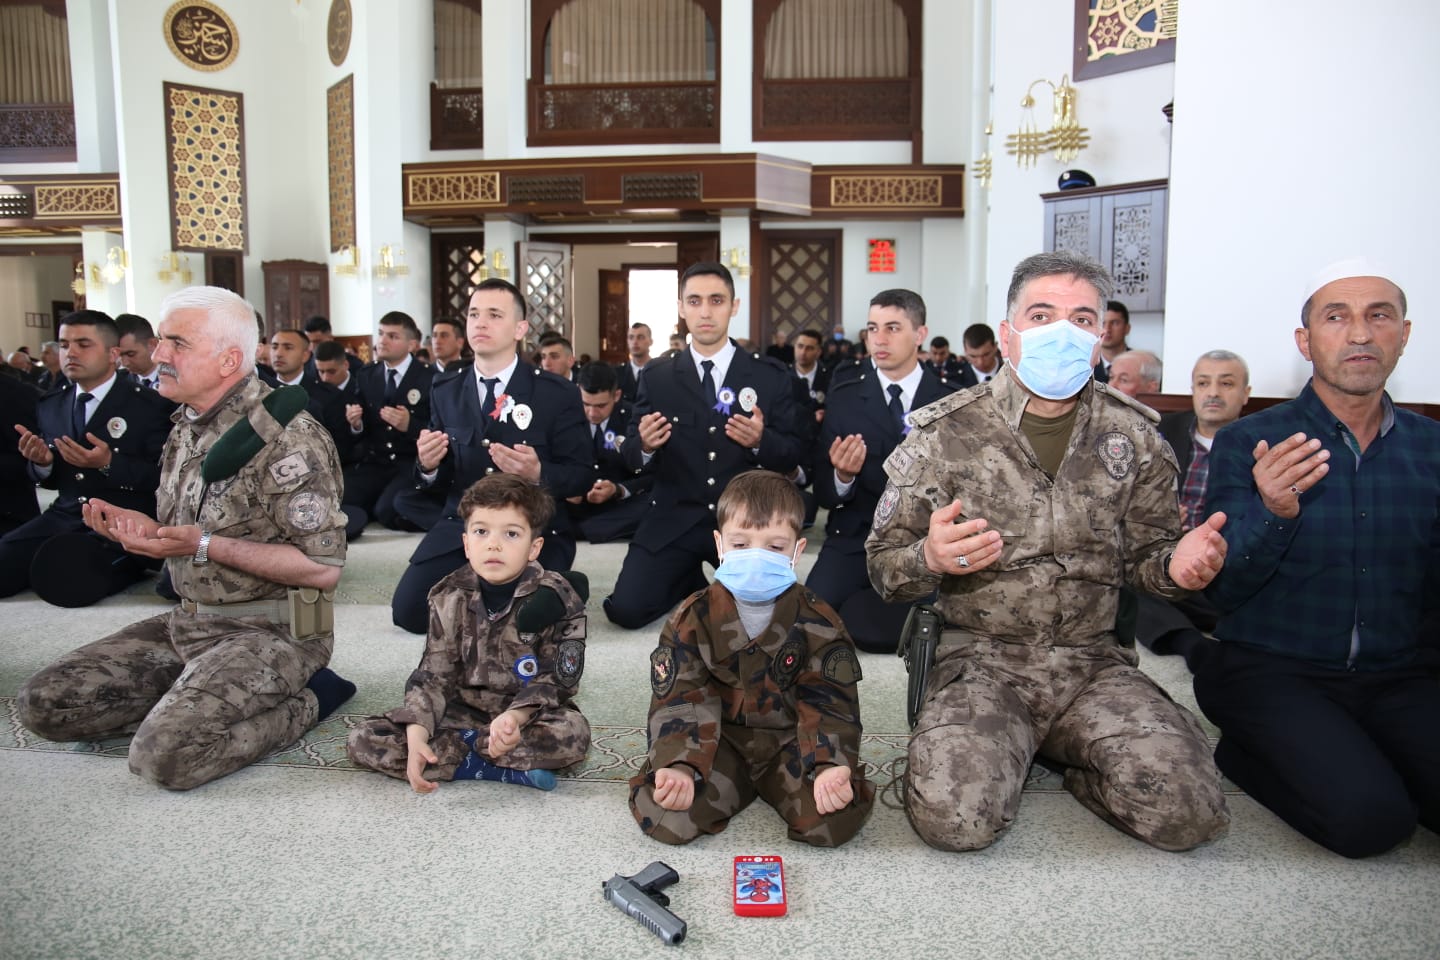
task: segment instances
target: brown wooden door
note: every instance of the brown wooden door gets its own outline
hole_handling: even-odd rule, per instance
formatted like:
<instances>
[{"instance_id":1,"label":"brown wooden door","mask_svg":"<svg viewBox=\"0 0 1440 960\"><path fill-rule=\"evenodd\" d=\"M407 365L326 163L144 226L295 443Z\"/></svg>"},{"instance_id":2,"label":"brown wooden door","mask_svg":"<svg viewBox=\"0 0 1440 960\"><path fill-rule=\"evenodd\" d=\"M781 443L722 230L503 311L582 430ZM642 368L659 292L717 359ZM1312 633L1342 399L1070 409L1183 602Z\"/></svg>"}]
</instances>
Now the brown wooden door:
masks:
<instances>
[{"instance_id":1,"label":"brown wooden door","mask_svg":"<svg viewBox=\"0 0 1440 960\"><path fill-rule=\"evenodd\" d=\"M262 262L266 297L263 311L266 337L281 329L301 329L309 316L328 316L328 268L327 264L296 260Z\"/></svg>"},{"instance_id":2,"label":"brown wooden door","mask_svg":"<svg viewBox=\"0 0 1440 960\"><path fill-rule=\"evenodd\" d=\"M475 288L482 280L480 268L486 257L483 232L451 234L432 234L432 303L435 317L451 316L462 319L467 316L469 299Z\"/></svg>"},{"instance_id":3,"label":"brown wooden door","mask_svg":"<svg viewBox=\"0 0 1440 960\"><path fill-rule=\"evenodd\" d=\"M840 289L841 231L806 231L772 230L760 231L761 249L757 282L752 282L752 294L759 304L759 325L757 347L762 350L771 343L775 331L783 332L788 343L802 330L817 329L825 339L842 323Z\"/></svg>"},{"instance_id":4,"label":"brown wooden door","mask_svg":"<svg viewBox=\"0 0 1440 960\"><path fill-rule=\"evenodd\" d=\"M628 356L627 336L628 330L629 306L628 270L614 270L600 269L599 275L601 326L600 335L600 361L615 364L626 360Z\"/></svg>"}]
</instances>

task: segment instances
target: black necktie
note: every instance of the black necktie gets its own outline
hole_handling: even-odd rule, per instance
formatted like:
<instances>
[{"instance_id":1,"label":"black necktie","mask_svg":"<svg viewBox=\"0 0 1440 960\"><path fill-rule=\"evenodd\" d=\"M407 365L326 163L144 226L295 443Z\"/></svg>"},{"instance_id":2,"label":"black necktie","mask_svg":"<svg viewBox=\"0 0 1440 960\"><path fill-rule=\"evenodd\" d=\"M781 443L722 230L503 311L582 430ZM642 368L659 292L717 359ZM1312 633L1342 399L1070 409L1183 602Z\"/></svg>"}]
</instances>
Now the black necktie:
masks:
<instances>
[{"instance_id":1,"label":"black necktie","mask_svg":"<svg viewBox=\"0 0 1440 960\"><path fill-rule=\"evenodd\" d=\"M603 458L605 450L604 431L604 424L596 424L593 429L593 443L595 455L597 463Z\"/></svg>"},{"instance_id":2,"label":"black necktie","mask_svg":"<svg viewBox=\"0 0 1440 960\"><path fill-rule=\"evenodd\" d=\"M704 370L702 381L702 387L707 407L713 408L717 401L716 387L713 375L714 362L710 360L704 360L701 364Z\"/></svg>"},{"instance_id":3,"label":"black necktie","mask_svg":"<svg viewBox=\"0 0 1440 960\"><path fill-rule=\"evenodd\" d=\"M905 425L905 412L902 400L902 387L897 384L890 384L887 389L891 398L888 405L890 411L896 422L898 428L903 433Z\"/></svg>"},{"instance_id":4,"label":"black necktie","mask_svg":"<svg viewBox=\"0 0 1440 960\"><path fill-rule=\"evenodd\" d=\"M393 406L397 404L398 397L397 370L390 367L387 371L387 380L384 392L383 402L385 406Z\"/></svg>"},{"instance_id":5,"label":"black necktie","mask_svg":"<svg viewBox=\"0 0 1440 960\"><path fill-rule=\"evenodd\" d=\"M491 415L495 409L497 389L499 378L482 378L481 382L485 388L485 395L482 401L481 407L482 419Z\"/></svg>"},{"instance_id":6,"label":"black necktie","mask_svg":"<svg viewBox=\"0 0 1440 960\"><path fill-rule=\"evenodd\" d=\"M75 440L82 442L85 438L85 426L87 421L86 406L94 398L90 392L77 394L72 414L72 435Z\"/></svg>"}]
</instances>

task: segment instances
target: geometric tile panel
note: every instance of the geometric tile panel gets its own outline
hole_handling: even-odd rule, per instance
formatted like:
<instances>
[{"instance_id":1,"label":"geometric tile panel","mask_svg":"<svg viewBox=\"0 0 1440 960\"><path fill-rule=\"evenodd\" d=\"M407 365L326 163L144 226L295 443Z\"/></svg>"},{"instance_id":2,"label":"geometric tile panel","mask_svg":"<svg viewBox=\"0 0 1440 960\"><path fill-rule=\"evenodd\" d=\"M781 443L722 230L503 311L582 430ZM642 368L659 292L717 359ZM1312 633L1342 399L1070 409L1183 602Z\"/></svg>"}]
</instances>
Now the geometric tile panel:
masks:
<instances>
[{"instance_id":1,"label":"geometric tile panel","mask_svg":"<svg viewBox=\"0 0 1440 960\"><path fill-rule=\"evenodd\" d=\"M925 207L940 206L942 202L941 178L936 175L835 175L831 182L831 205L835 207Z\"/></svg>"},{"instance_id":2,"label":"geometric tile panel","mask_svg":"<svg viewBox=\"0 0 1440 960\"><path fill-rule=\"evenodd\" d=\"M339 251L343 246L356 246L356 200L355 177L353 73L329 88L327 94L329 180L330 251Z\"/></svg>"},{"instance_id":3,"label":"geometric tile panel","mask_svg":"<svg viewBox=\"0 0 1440 960\"><path fill-rule=\"evenodd\" d=\"M500 204L500 175L498 171L435 174L429 173L410 174L406 178L408 204L412 206L436 206L470 204Z\"/></svg>"},{"instance_id":4,"label":"geometric tile panel","mask_svg":"<svg viewBox=\"0 0 1440 960\"><path fill-rule=\"evenodd\" d=\"M92 184L73 182L55 186L37 185L35 189L35 218L40 219L50 218L105 217L114 217L119 215L119 192L117 183L104 183Z\"/></svg>"},{"instance_id":5,"label":"geometric tile panel","mask_svg":"<svg viewBox=\"0 0 1440 960\"><path fill-rule=\"evenodd\" d=\"M247 250L247 238L244 195L243 130L243 96L239 93L188 87L164 83L172 222L172 243L175 250Z\"/></svg>"}]
</instances>

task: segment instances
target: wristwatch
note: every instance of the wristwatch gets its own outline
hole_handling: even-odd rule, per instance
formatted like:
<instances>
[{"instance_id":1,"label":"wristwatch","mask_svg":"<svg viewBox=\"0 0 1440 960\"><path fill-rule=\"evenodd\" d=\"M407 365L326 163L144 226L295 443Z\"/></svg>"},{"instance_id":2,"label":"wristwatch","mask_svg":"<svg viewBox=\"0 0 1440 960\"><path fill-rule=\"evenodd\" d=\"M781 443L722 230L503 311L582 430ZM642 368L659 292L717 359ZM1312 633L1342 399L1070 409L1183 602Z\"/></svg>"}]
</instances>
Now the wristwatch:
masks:
<instances>
[{"instance_id":1,"label":"wristwatch","mask_svg":"<svg viewBox=\"0 0 1440 960\"><path fill-rule=\"evenodd\" d=\"M193 562L197 564L204 564L208 562L208 551L212 538L212 532L202 530L197 549L193 557Z\"/></svg>"}]
</instances>

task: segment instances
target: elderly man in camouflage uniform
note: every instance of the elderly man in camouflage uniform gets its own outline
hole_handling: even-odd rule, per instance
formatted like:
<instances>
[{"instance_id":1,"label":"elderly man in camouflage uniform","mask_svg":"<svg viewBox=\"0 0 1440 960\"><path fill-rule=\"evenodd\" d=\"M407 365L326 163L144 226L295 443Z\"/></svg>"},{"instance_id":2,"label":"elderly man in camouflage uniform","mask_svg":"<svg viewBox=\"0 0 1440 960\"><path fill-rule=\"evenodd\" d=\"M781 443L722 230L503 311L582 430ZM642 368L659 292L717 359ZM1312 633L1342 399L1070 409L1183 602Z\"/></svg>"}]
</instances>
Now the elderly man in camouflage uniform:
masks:
<instances>
[{"instance_id":1,"label":"elderly man in camouflage uniform","mask_svg":"<svg viewBox=\"0 0 1440 960\"><path fill-rule=\"evenodd\" d=\"M1111 824L1163 850L1185 850L1224 833L1229 817L1207 740L1196 720L1135 667L1136 655L1118 644L1114 632L1119 592L1123 583L1171 599L1206 586L1224 562L1223 515L1216 515L1181 539L1174 456L1153 428L1154 413L1092 379L1091 370L1110 279L1100 264L1058 252L1028 258L1014 272L1000 334L1007 367L988 383L950 396L912 415L913 431L885 463L888 480L867 545L871 580L887 600L915 600L938 588L937 606L946 620L909 749L905 804L912 824L927 844L944 849L977 849L992 843L1014 821L1029 764L1037 753L1067 767L1064 784L1086 807Z\"/></svg>"},{"instance_id":2,"label":"elderly man in camouflage uniform","mask_svg":"<svg viewBox=\"0 0 1440 960\"><path fill-rule=\"evenodd\" d=\"M758 796L774 807L788 825L789 839L820 846L838 846L856 835L873 805L874 788L862 774L859 759L861 729L857 683L862 678L853 645L836 615L811 591L795 585L777 599L771 625L752 641L742 622L734 596L718 583L684 601L668 621L651 659L652 701L649 720L650 749L646 764L631 781L631 811L645 833L666 843L679 844L724 830L730 819ZM653 772L678 763L691 767L698 778L693 804L685 811L666 810L655 800ZM820 814L814 794L813 775L829 766L849 766L854 800L834 812Z\"/></svg>"},{"instance_id":3,"label":"elderly man in camouflage uniform","mask_svg":"<svg viewBox=\"0 0 1440 960\"><path fill-rule=\"evenodd\" d=\"M272 391L253 376L258 332L250 304L229 291L201 286L174 293L161 305L159 391L181 405L162 457L156 519L94 499L84 506L90 528L120 542L131 553L165 559L181 605L72 652L30 678L19 692L19 718L30 730L52 740L98 739L136 730L129 755L131 771L168 789L188 789L228 774L293 741L355 691L326 668L333 646L330 598L345 559L344 516L339 510L340 468L332 441L323 427L303 411L306 397Z\"/></svg>"}]
</instances>

